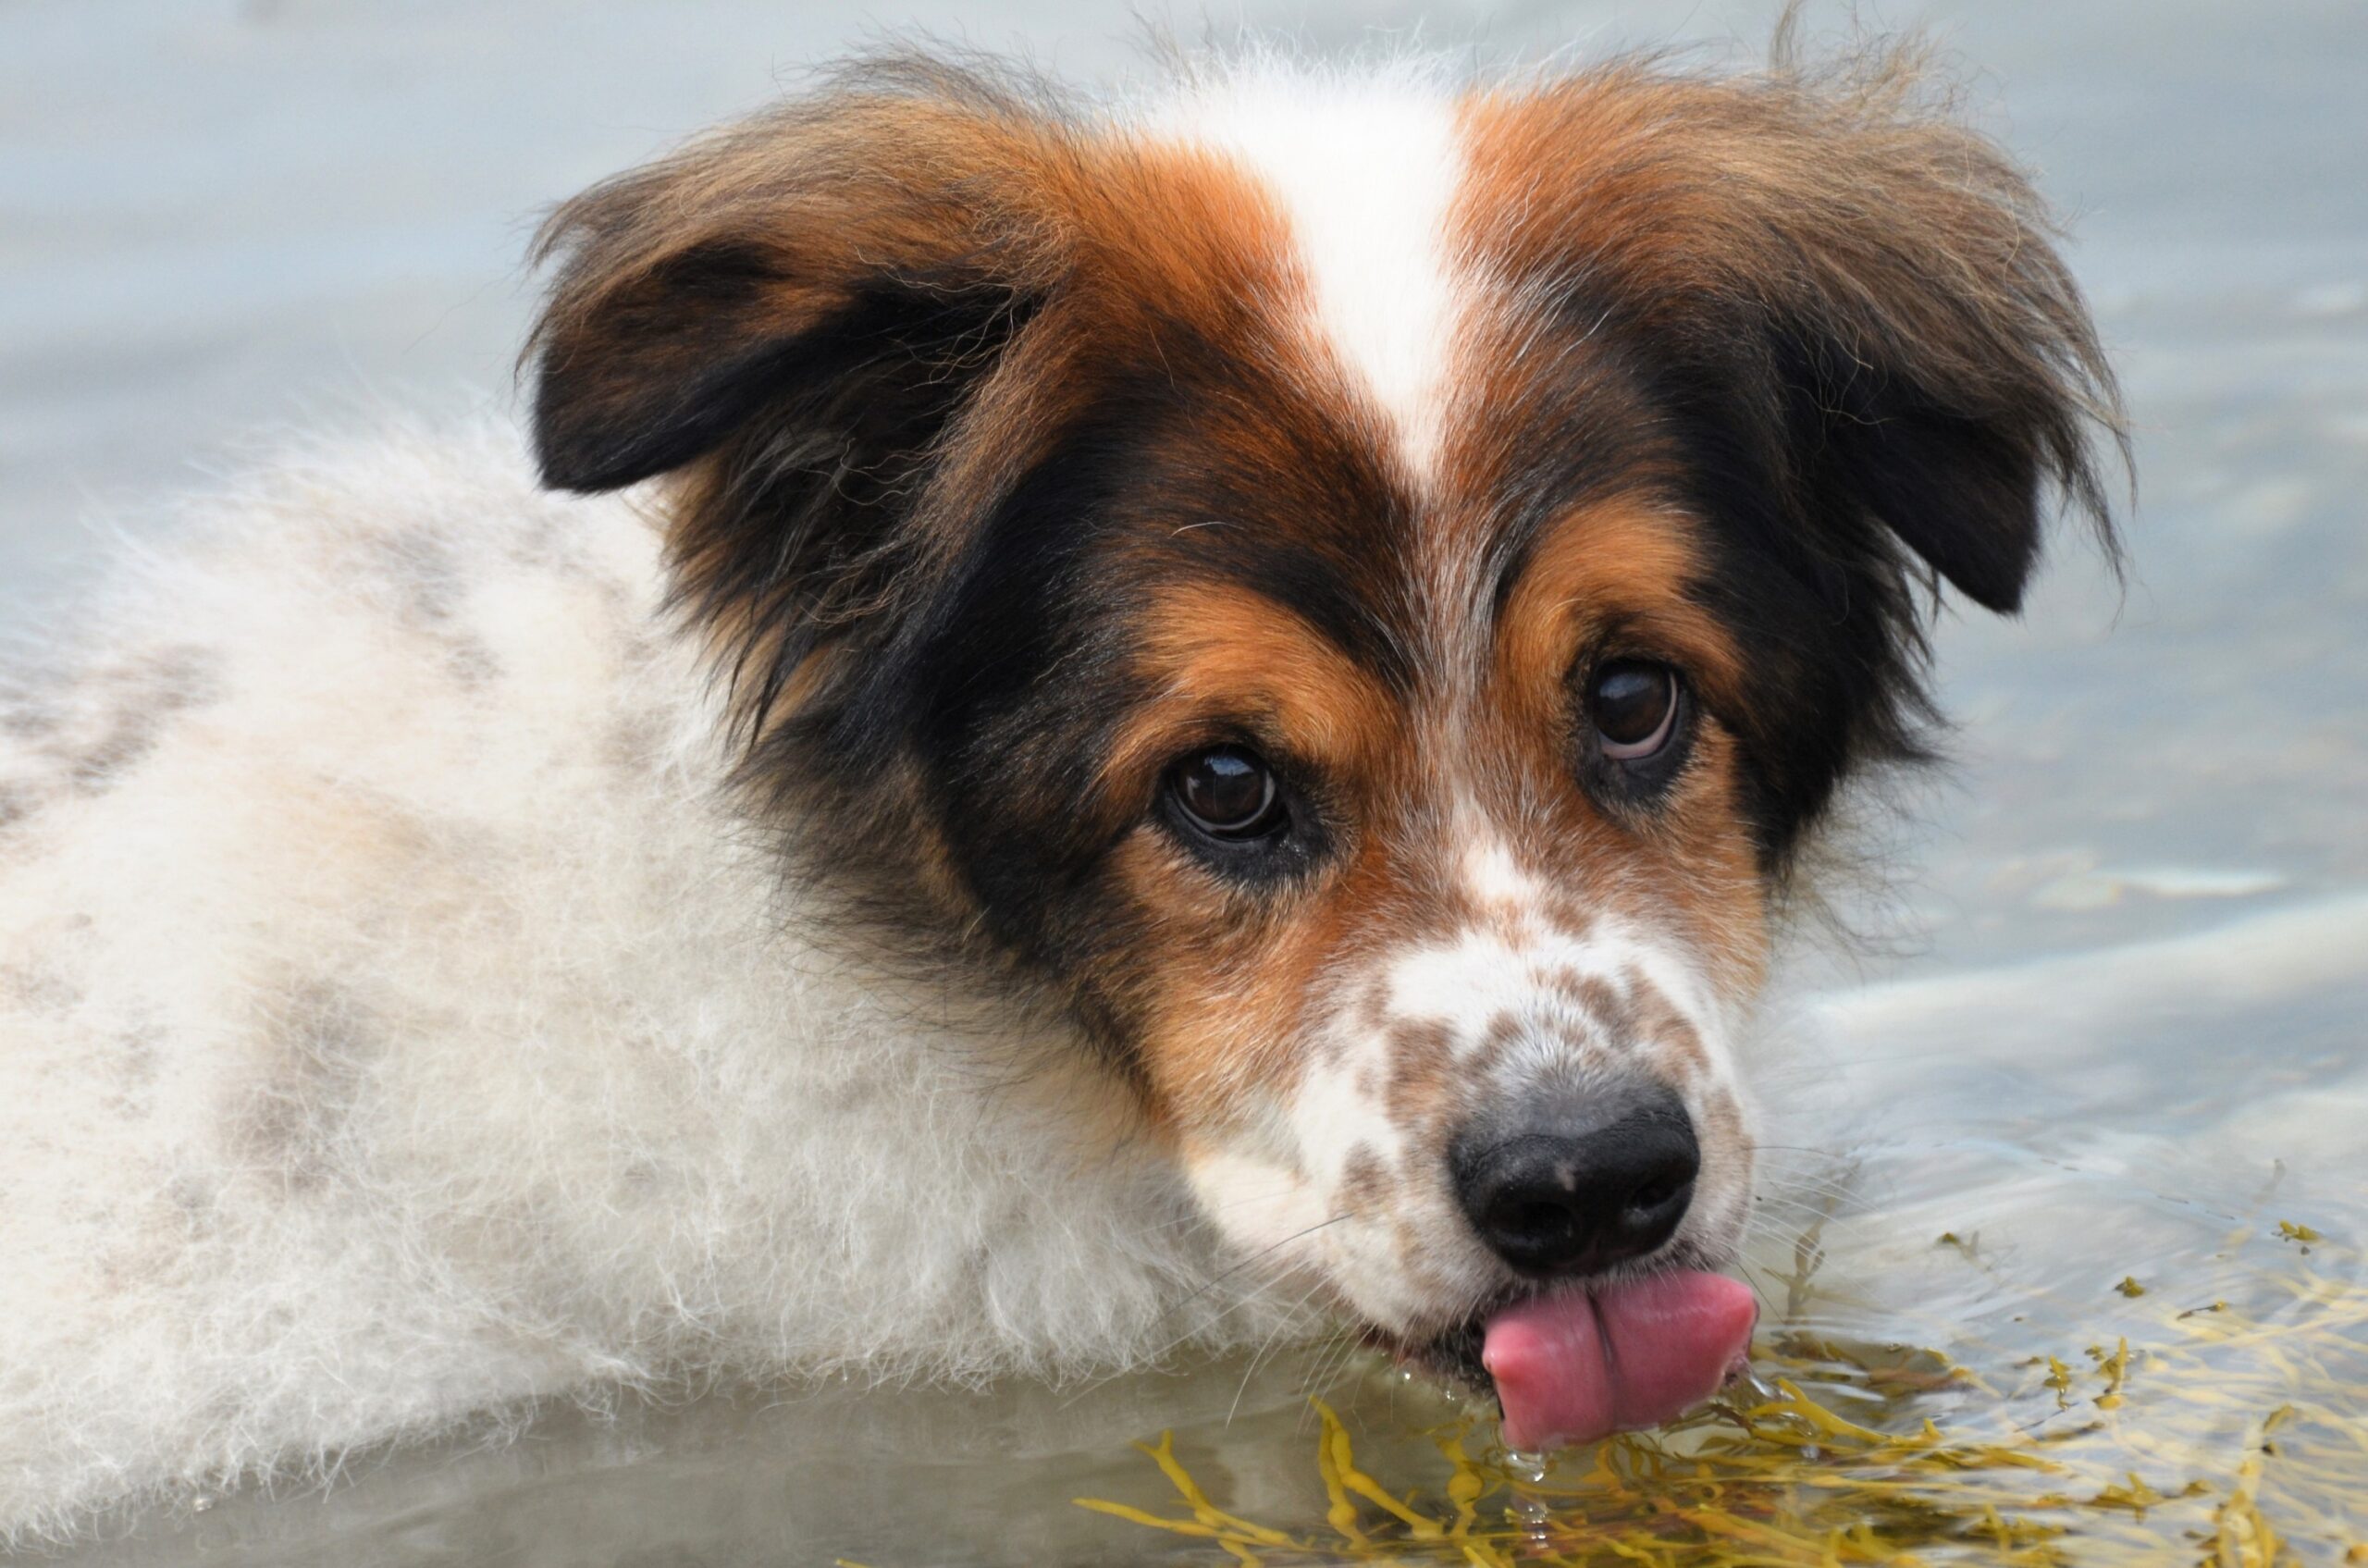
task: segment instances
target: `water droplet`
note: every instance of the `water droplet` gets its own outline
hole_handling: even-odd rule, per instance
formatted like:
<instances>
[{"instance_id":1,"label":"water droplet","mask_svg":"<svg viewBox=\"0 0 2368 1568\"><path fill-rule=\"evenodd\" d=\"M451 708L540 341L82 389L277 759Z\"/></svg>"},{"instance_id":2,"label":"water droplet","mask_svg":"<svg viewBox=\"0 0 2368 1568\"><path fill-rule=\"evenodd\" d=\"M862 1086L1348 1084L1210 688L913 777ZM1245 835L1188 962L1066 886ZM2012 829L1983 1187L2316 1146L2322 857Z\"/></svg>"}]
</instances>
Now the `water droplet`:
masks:
<instances>
[{"instance_id":1,"label":"water droplet","mask_svg":"<svg viewBox=\"0 0 2368 1568\"><path fill-rule=\"evenodd\" d=\"M1806 1463L1817 1463L1821 1457L1821 1451L1817 1444L1803 1444L1799 1451L1800 1458Z\"/></svg>"},{"instance_id":2,"label":"water droplet","mask_svg":"<svg viewBox=\"0 0 2368 1568\"><path fill-rule=\"evenodd\" d=\"M1531 1483L1543 1482L1547 1474L1548 1462L1546 1454L1528 1451L1508 1450L1505 1456L1505 1466L1509 1474Z\"/></svg>"},{"instance_id":3,"label":"water droplet","mask_svg":"<svg viewBox=\"0 0 2368 1568\"><path fill-rule=\"evenodd\" d=\"M193 1512L204 1512L208 1511L216 1504L216 1499L209 1494L200 1493L191 1498L190 1506Z\"/></svg>"},{"instance_id":4,"label":"water droplet","mask_svg":"<svg viewBox=\"0 0 2368 1568\"><path fill-rule=\"evenodd\" d=\"M1545 1500L1531 1494L1517 1492L1506 1507L1507 1520L1527 1543L1530 1550L1541 1552L1550 1545L1550 1510Z\"/></svg>"}]
</instances>

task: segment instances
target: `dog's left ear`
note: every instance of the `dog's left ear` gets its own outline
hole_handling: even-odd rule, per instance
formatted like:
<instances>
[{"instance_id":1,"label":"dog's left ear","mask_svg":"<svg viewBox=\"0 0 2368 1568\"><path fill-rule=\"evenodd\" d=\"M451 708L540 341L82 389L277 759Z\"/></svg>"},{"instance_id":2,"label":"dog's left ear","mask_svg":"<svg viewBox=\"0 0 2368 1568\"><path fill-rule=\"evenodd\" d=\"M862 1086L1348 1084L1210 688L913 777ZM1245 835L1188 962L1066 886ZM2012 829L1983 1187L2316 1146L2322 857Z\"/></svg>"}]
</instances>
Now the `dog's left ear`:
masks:
<instances>
[{"instance_id":1,"label":"dog's left ear","mask_svg":"<svg viewBox=\"0 0 2368 1568\"><path fill-rule=\"evenodd\" d=\"M1733 236L1733 296L1746 306L1736 340L1756 344L1767 408L1782 410L1781 461L1800 490L1802 513L1845 557L1864 548L1868 527L1887 532L1970 600L2001 614L2016 612L2041 552L2046 503L2056 494L2095 524L2109 557L2116 554L2096 438L2125 439L2115 383L2079 288L2056 250L2050 215L2023 173L1992 142L1918 101L1921 61L1912 47L1820 81L1788 63L1789 39L1780 38L1777 76L1731 102L1726 129L1736 131L1734 109L1759 119L1758 134L1725 146L1750 232Z\"/></svg>"},{"instance_id":2,"label":"dog's left ear","mask_svg":"<svg viewBox=\"0 0 2368 1568\"><path fill-rule=\"evenodd\" d=\"M1885 531L1971 601L1998 613L2016 612L2041 550L2045 506L2055 492L2095 523L2110 556L2115 549L2093 437L2122 429L2113 379L2079 290L2053 247L2029 188L1987 145L1935 127L1920 127L1931 164L1877 171L1847 203L1795 208L1790 228L1778 230L1757 306L1763 328L1755 344L1763 409L1780 412L1782 464L1798 488L1801 512L1825 538L1855 551L1869 527ZM1983 166L1960 155L1968 142L1991 157Z\"/></svg>"},{"instance_id":3,"label":"dog's left ear","mask_svg":"<svg viewBox=\"0 0 2368 1568\"><path fill-rule=\"evenodd\" d=\"M1836 599L1903 547L1974 602L2002 613L2016 611L2041 549L2044 505L2057 492L2096 522L2110 555L2114 548L2096 438L2122 437L2115 382L2078 287L2056 251L2049 214L2022 172L1997 146L1927 97L1914 45L1868 55L1820 74L1794 63L1788 31L1766 77L1704 80L1619 67L1513 108L1496 133L1526 191L1498 244L1508 254L1548 257L1548 292L1565 294L1591 323L1633 324L1642 368L1680 419L1714 434L1696 467L1716 471L1743 511L1767 514L1768 544ZM1582 172L1560 187L1535 175L1558 159Z\"/></svg>"}]
</instances>

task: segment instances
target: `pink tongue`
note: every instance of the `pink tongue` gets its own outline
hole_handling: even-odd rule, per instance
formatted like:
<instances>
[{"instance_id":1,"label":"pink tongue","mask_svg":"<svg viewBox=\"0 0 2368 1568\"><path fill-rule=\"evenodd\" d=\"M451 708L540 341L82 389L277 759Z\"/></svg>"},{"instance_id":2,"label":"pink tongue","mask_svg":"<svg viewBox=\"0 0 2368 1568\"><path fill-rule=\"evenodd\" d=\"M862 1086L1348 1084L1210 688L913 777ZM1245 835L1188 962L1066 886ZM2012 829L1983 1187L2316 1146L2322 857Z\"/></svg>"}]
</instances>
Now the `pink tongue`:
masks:
<instances>
[{"instance_id":1,"label":"pink tongue","mask_svg":"<svg viewBox=\"0 0 2368 1568\"><path fill-rule=\"evenodd\" d=\"M1714 1393L1745 1358L1758 1311L1749 1287L1723 1276L1683 1270L1609 1288L1593 1296L1574 1292L1522 1302L1496 1315L1486 1326L1481 1360L1495 1383L1503 1410L1502 1437L1508 1447L1536 1451L1594 1440L1615 1431L1654 1426L1674 1417Z\"/></svg>"}]
</instances>

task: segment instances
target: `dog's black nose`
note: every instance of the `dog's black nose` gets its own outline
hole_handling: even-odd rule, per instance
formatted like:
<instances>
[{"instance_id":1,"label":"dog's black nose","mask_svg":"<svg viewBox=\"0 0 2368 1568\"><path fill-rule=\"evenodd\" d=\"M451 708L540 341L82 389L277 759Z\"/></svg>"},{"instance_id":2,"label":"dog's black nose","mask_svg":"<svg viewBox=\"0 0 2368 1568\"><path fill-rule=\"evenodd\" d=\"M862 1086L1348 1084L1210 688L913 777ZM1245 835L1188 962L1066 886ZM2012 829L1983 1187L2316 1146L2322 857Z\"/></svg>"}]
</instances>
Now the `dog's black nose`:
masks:
<instances>
[{"instance_id":1,"label":"dog's black nose","mask_svg":"<svg viewBox=\"0 0 2368 1568\"><path fill-rule=\"evenodd\" d=\"M1531 1276L1587 1273L1652 1252L1673 1234L1689 1204L1699 1166L1699 1149L1684 1105L1671 1090L1653 1084L1593 1094L1550 1117L1535 1111L1474 1125L1457 1142L1449 1164L1462 1208L1481 1238L1510 1266Z\"/></svg>"}]
</instances>

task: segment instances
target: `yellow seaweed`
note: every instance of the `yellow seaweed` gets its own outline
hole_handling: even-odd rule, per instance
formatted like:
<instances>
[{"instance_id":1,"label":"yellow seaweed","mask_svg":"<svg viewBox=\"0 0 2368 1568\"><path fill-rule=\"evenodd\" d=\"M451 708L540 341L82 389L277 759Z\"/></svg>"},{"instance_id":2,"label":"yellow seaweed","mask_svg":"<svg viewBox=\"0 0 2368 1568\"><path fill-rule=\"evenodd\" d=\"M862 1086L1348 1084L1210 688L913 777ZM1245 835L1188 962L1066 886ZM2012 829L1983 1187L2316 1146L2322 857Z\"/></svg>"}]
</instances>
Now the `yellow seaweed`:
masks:
<instances>
[{"instance_id":1,"label":"yellow seaweed","mask_svg":"<svg viewBox=\"0 0 2368 1568\"><path fill-rule=\"evenodd\" d=\"M1979 1562L2026 1568L2180 1563L2214 1568L2294 1568L2316 1562L2368 1563L2361 1498L2368 1487L2368 1270L2351 1248L2308 1229L2288 1222L2259 1252L2281 1262L2244 1278L2216 1278L2205 1302L2166 1278L2121 1294L2120 1319L2073 1360L2048 1344L1953 1346L1954 1354L1856 1343L1794 1327L1774 1327L1754 1352L1770 1383L1729 1395L1659 1433L1623 1435L1563 1458L1541 1479L1510 1463L1488 1421L1466 1416L1430 1432L1398 1476L1360 1463L1349 1420L1320 1401L1314 1465L1327 1504L1322 1521L1252 1522L1224 1512L1195 1485L1167 1439L1143 1446L1186 1506L1186 1518L1096 1499L1082 1505L1274 1568L1302 1564L1461 1564L1470 1568L1632 1562L1656 1568L1816 1568ZM1804 1302L1818 1258L1806 1249L1791 1296Z\"/></svg>"}]
</instances>

